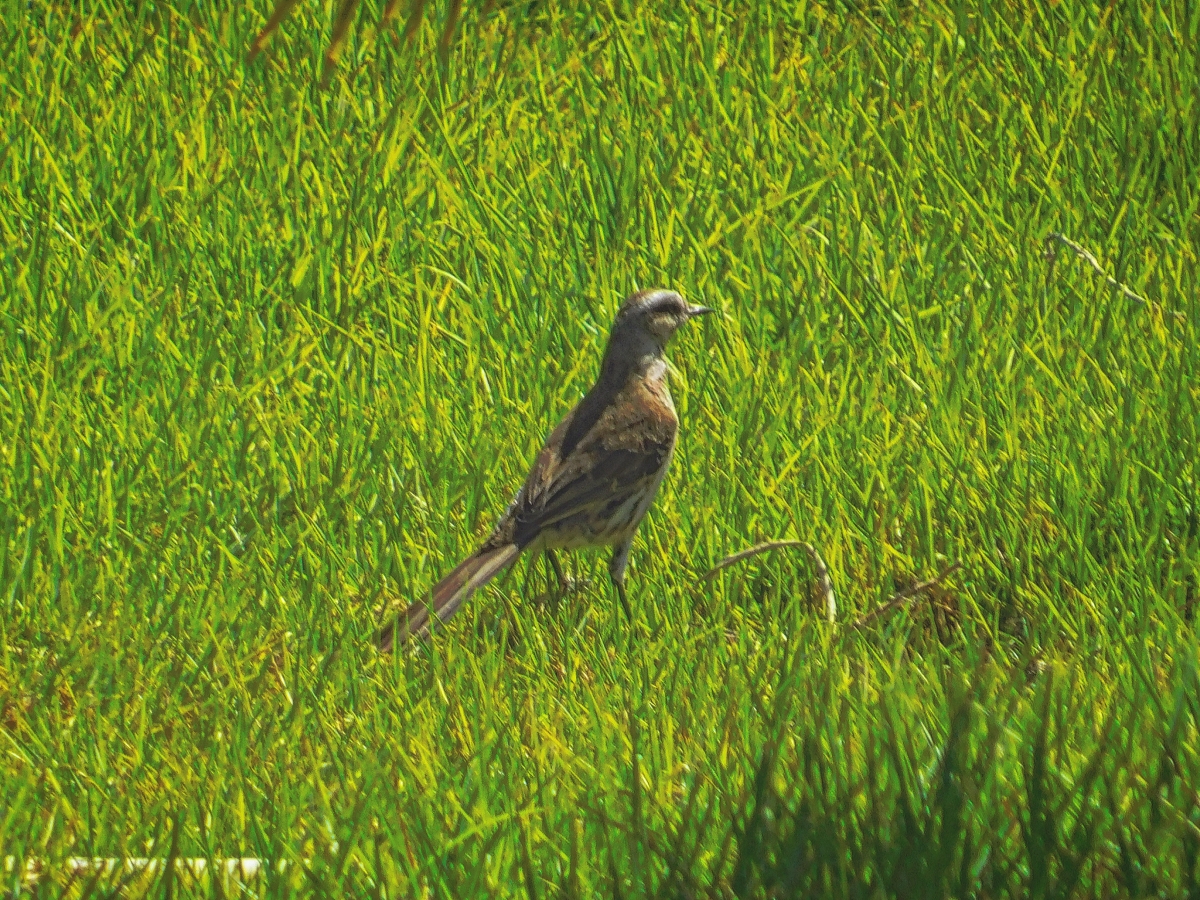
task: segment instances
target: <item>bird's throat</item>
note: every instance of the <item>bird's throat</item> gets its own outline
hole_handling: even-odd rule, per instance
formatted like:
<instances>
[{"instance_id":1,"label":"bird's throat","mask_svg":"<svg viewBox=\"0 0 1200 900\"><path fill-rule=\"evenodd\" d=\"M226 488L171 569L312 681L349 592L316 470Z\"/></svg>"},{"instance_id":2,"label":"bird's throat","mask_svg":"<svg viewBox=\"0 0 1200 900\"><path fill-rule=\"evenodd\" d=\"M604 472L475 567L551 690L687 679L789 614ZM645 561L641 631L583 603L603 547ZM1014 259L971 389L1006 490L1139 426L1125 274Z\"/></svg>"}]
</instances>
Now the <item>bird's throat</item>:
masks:
<instances>
[{"instance_id":1,"label":"bird's throat","mask_svg":"<svg viewBox=\"0 0 1200 900\"><path fill-rule=\"evenodd\" d=\"M647 380L660 380L666 377L666 368L662 343L652 335L642 330L631 330L614 333L611 338L602 363L599 381L607 385L620 386L634 375Z\"/></svg>"}]
</instances>

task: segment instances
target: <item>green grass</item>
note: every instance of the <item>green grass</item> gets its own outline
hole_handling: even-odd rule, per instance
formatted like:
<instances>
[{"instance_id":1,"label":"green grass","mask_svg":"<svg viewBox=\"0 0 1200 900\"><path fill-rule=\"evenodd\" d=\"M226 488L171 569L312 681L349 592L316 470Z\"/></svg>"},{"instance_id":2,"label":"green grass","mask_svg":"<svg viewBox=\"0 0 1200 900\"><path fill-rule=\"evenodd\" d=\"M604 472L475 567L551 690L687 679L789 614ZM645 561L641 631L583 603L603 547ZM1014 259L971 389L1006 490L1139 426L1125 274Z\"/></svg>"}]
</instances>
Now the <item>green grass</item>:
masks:
<instances>
[{"instance_id":1,"label":"green grass","mask_svg":"<svg viewBox=\"0 0 1200 900\"><path fill-rule=\"evenodd\" d=\"M1194 611L1200 589L1200 266L1200 6L1176 3L950 6L819 4L606 5L592 15L547 3L467 17L447 70L435 64L438 12L411 48L357 28L329 91L317 87L330 10L305 3L253 66L243 56L267 12L263 3L94 3L78 18L65 6L4 0L0 90L0 855L46 863L45 895L109 893L113 879L68 884L59 867L68 856L260 856L294 865L250 886L261 894L412 896L1182 896L1200 891L1200 689ZM414 598L488 532L549 429L590 384L619 299L652 284L722 310L672 346L681 432L674 467L635 545L629 581L637 627L624 623L597 553L568 558L584 589L556 602L543 563L520 563L422 652L380 659L368 640L383 612ZM804 554L765 554L701 583L709 566L752 543L782 536L812 541L830 566L842 624L829 627ZM963 566L932 596L859 630L849 621L955 560ZM1148 303L1129 301L1068 252L1046 259L1047 233L1066 233ZM220 893L220 883L158 874L129 886L135 894Z\"/></svg>"}]
</instances>

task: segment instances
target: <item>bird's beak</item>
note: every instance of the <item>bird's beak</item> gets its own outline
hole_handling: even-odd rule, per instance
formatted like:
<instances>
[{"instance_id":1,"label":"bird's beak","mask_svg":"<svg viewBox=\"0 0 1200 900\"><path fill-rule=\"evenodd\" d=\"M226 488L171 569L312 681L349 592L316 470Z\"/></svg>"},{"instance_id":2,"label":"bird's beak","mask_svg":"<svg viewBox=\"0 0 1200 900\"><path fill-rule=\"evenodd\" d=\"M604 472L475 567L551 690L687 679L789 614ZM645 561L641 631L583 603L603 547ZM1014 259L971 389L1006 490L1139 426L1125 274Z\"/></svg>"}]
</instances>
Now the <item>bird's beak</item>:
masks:
<instances>
[{"instance_id":1,"label":"bird's beak","mask_svg":"<svg viewBox=\"0 0 1200 900\"><path fill-rule=\"evenodd\" d=\"M688 314L689 318L696 317L712 313L715 311L711 308L700 306L692 306L688 308Z\"/></svg>"}]
</instances>

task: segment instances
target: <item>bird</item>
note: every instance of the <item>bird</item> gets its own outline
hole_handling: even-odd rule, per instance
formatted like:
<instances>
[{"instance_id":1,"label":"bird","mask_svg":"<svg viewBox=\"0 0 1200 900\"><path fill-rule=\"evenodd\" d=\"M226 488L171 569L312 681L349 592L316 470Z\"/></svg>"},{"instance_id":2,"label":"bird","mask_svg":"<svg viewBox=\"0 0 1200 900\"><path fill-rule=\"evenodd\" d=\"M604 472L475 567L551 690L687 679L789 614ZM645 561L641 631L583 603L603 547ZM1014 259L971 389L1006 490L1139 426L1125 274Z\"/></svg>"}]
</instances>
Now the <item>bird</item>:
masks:
<instances>
[{"instance_id":1,"label":"bird","mask_svg":"<svg viewBox=\"0 0 1200 900\"><path fill-rule=\"evenodd\" d=\"M387 623L376 635L377 645L384 653L415 638L424 638L450 618L472 594L511 565L524 552L545 552L561 585L567 584L553 551L605 546L614 548L608 570L627 619L633 619L624 584L633 537L652 503L672 460L679 420L668 388L665 348L678 328L695 318L714 312L709 307L690 305L674 290L656 288L637 291L627 298L616 314L595 384L549 435L523 484L484 542L407 610Z\"/></svg>"}]
</instances>

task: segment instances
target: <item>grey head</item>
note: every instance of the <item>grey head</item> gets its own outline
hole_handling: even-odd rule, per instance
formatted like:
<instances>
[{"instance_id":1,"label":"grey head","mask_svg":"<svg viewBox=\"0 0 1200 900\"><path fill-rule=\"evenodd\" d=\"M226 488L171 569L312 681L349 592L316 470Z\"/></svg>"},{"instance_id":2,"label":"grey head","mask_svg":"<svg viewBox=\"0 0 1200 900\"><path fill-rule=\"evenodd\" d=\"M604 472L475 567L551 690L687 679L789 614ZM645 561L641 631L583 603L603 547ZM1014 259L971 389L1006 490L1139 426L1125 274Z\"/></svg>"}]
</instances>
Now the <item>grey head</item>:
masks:
<instances>
[{"instance_id":1,"label":"grey head","mask_svg":"<svg viewBox=\"0 0 1200 900\"><path fill-rule=\"evenodd\" d=\"M630 371L640 371L662 357L665 346L678 328L693 318L714 312L706 307L689 305L678 293L670 290L657 288L637 291L623 303L613 323L601 371L601 380L608 383L621 382Z\"/></svg>"},{"instance_id":2,"label":"grey head","mask_svg":"<svg viewBox=\"0 0 1200 900\"><path fill-rule=\"evenodd\" d=\"M642 332L652 338L659 348L660 352L678 328L693 318L713 312L707 307L689 305L677 292L659 288L637 291L623 303L615 319L610 340L615 341L619 334Z\"/></svg>"}]
</instances>

